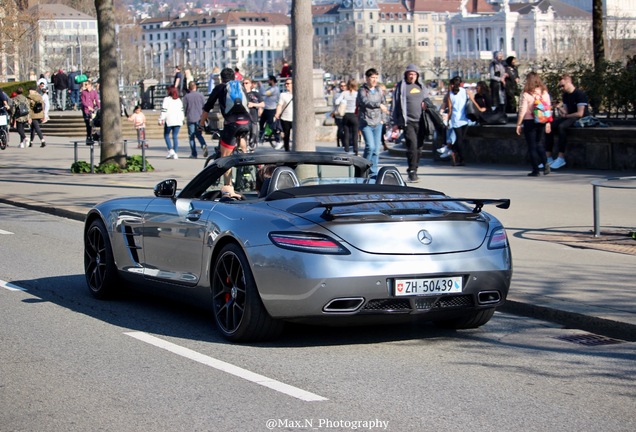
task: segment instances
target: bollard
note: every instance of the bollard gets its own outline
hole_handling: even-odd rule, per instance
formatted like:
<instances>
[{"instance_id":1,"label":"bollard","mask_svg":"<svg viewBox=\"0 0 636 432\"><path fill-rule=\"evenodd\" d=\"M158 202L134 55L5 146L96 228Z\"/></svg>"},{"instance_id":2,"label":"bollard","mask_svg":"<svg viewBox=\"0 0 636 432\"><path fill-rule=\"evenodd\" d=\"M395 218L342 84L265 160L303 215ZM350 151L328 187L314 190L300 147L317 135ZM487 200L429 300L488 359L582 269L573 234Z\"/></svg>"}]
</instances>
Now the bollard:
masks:
<instances>
[{"instance_id":1,"label":"bollard","mask_svg":"<svg viewBox=\"0 0 636 432\"><path fill-rule=\"evenodd\" d=\"M90 145L90 173L93 174L95 173L94 166L94 144L95 143L91 142L86 144Z\"/></svg>"},{"instance_id":2,"label":"bollard","mask_svg":"<svg viewBox=\"0 0 636 432\"><path fill-rule=\"evenodd\" d=\"M127 149L127 139L125 139L123 140L124 148L124 154L126 158L128 156Z\"/></svg>"},{"instance_id":3,"label":"bollard","mask_svg":"<svg viewBox=\"0 0 636 432\"><path fill-rule=\"evenodd\" d=\"M141 170L142 172L146 172L146 155L145 157L146 148L145 144L142 144L141 148L142 152L142 166Z\"/></svg>"},{"instance_id":4,"label":"bollard","mask_svg":"<svg viewBox=\"0 0 636 432\"><path fill-rule=\"evenodd\" d=\"M78 141L72 141L74 145L74 163L77 163L78 161Z\"/></svg>"}]
</instances>

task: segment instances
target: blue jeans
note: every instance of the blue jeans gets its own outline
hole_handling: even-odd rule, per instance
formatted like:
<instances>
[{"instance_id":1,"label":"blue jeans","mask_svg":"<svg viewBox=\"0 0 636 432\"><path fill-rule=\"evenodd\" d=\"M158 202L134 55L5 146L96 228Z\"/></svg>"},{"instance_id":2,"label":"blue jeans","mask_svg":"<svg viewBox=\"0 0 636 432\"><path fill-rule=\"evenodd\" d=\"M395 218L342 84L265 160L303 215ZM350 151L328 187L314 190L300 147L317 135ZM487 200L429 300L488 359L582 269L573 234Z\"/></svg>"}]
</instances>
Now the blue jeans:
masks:
<instances>
[{"instance_id":1,"label":"blue jeans","mask_svg":"<svg viewBox=\"0 0 636 432\"><path fill-rule=\"evenodd\" d=\"M379 158L382 136L382 124L379 124L374 126L365 125L361 131L365 141L365 147L363 157L370 160L372 162L371 171L371 176L375 176L378 172Z\"/></svg>"},{"instance_id":2,"label":"blue jeans","mask_svg":"<svg viewBox=\"0 0 636 432\"><path fill-rule=\"evenodd\" d=\"M71 104L75 106L75 109L81 109L80 102L80 91L78 88L77 90L73 89L71 91L70 89L70 94Z\"/></svg>"},{"instance_id":3,"label":"blue jeans","mask_svg":"<svg viewBox=\"0 0 636 432\"><path fill-rule=\"evenodd\" d=\"M191 154L193 157L197 157L196 143L195 138L199 141L202 149L206 146L206 143L203 136L201 131L198 127L199 123L197 122L188 122L187 127L188 125L188 130L189 142L191 150Z\"/></svg>"},{"instance_id":4,"label":"blue jeans","mask_svg":"<svg viewBox=\"0 0 636 432\"><path fill-rule=\"evenodd\" d=\"M174 150L176 154L178 150L178 136L180 129L181 125L174 126L170 126L164 125L164 137L168 150ZM170 138L170 134L172 134L172 140L174 144L172 144Z\"/></svg>"}]
</instances>

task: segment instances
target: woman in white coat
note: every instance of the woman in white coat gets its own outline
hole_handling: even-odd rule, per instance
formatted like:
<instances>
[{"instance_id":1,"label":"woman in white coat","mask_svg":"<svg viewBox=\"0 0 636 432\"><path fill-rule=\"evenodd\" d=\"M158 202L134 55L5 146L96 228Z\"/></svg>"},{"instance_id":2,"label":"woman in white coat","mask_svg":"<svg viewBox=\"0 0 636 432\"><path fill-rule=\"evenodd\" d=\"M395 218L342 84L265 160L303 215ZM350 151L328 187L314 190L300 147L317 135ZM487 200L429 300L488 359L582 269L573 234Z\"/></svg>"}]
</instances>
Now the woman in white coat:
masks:
<instances>
[{"instance_id":1,"label":"woman in white coat","mask_svg":"<svg viewBox=\"0 0 636 432\"><path fill-rule=\"evenodd\" d=\"M164 126L164 137L168 151L167 159L178 159L178 135L185 118L183 104L179 96L178 90L173 86L167 87L167 95L163 100L161 113L159 119L159 124Z\"/></svg>"}]
</instances>

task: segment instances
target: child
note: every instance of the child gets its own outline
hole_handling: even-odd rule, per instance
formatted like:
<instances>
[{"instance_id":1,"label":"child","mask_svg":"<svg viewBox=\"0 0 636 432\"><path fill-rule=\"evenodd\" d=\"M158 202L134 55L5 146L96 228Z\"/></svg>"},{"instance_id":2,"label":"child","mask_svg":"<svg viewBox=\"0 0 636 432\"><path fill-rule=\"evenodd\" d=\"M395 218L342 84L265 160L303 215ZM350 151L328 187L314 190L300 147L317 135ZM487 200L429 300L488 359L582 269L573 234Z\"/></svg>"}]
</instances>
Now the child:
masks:
<instances>
[{"instance_id":1,"label":"child","mask_svg":"<svg viewBox=\"0 0 636 432\"><path fill-rule=\"evenodd\" d=\"M146 141L145 131L146 121L145 115L142 113L140 104L134 107L134 113L127 120L132 121L137 133L137 138L138 144L137 148L141 148L143 146L146 148L148 148Z\"/></svg>"}]
</instances>

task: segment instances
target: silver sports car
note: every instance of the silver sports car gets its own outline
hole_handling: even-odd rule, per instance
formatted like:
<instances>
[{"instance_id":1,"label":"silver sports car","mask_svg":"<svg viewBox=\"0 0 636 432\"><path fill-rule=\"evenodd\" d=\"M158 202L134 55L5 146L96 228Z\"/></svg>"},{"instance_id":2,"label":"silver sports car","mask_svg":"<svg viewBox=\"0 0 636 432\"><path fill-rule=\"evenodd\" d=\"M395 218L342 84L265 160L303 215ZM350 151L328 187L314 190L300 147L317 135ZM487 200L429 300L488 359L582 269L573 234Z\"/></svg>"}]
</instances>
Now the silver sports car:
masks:
<instances>
[{"instance_id":1,"label":"silver sports car","mask_svg":"<svg viewBox=\"0 0 636 432\"><path fill-rule=\"evenodd\" d=\"M175 295L209 305L219 331L230 341L265 340L278 336L285 321L323 321L340 324L376 318L386 320L423 319L454 328L475 328L488 322L496 309L505 301L511 280L512 266L510 247L502 223L481 208L488 203L507 209L510 200L453 198L437 191L407 186L395 167L383 167L375 178L368 178L370 161L357 156L304 152L234 155L214 161L179 191L174 178L158 183L152 196L108 200L92 208L87 215L84 232L86 281L94 297L107 298L129 283L166 289Z\"/></svg>"}]
</instances>

